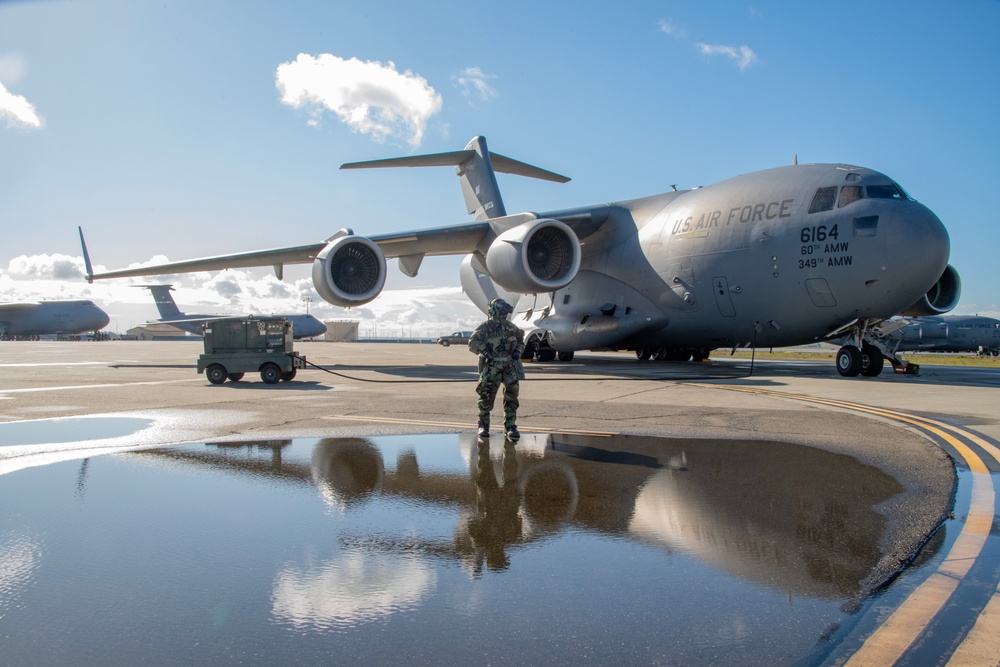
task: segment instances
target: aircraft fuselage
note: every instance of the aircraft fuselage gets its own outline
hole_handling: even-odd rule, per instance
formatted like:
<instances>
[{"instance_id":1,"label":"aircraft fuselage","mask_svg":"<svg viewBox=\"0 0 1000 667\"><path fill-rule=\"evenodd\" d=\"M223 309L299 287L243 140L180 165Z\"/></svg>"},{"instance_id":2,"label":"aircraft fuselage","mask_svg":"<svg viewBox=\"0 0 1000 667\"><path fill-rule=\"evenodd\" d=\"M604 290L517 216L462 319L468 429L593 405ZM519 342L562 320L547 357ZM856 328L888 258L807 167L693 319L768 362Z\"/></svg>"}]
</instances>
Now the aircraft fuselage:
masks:
<instances>
[{"instance_id":1,"label":"aircraft fuselage","mask_svg":"<svg viewBox=\"0 0 1000 667\"><path fill-rule=\"evenodd\" d=\"M578 275L568 286L555 292L549 316L537 320L537 326L550 330L550 342L556 350L674 346L725 347L754 343L760 346L794 345L814 341L858 319L888 318L914 304L933 287L947 267L950 246L947 231L934 213L909 197L886 176L871 170L840 165L794 165L743 175L706 187L583 209L609 218L592 236L583 238L583 257ZM540 214L540 217L568 217L574 212Z\"/></svg>"}]
</instances>

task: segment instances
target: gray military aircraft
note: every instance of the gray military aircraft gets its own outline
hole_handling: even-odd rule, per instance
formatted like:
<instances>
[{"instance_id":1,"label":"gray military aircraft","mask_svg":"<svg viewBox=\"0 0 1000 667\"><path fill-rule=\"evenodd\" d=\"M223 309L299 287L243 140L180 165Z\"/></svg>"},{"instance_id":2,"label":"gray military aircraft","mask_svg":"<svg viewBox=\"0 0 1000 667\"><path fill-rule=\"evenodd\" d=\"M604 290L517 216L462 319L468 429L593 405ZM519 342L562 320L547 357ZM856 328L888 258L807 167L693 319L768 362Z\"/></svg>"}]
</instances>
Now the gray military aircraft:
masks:
<instances>
[{"instance_id":1,"label":"gray military aircraft","mask_svg":"<svg viewBox=\"0 0 1000 667\"><path fill-rule=\"evenodd\" d=\"M16 302L0 303L0 339L25 339L36 338L43 335L56 335L60 334L73 335L92 332L102 329L110 322L109 316L90 300L52 300L35 302Z\"/></svg>"},{"instance_id":2,"label":"gray military aircraft","mask_svg":"<svg viewBox=\"0 0 1000 667\"><path fill-rule=\"evenodd\" d=\"M576 349L634 350L639 359L704 359L712 349L752 346L787 346L849 337L837 354L837 368L843 376L878 375L885 359L903 366L876 326L895 315L938 315L953 309L960 295L959 273L948 264L950 241L942 221L887 176L869 169L841 164L792 165L745 174L712 185L630 200L545 212L506 213L495 171L560 182L570 179L489 151L484 137L475 137L462 151L345 164L340 168L455 166L472 223L365 237L344 228L321 243L213 257L93 274L84 244L88 280L271 265L280 279L285 263L311 263L315 290L329 303L343 307L359 306L376 298L384 286L387 258L397 258L402 273L415 277L424 256L466 254L461 270L462 289L484 313L491 297L502 296L516 306L512 319L526 332L527 352L543 360L570 359Z\"/></svg>"},{"instance_id":3,"label":"gray military aircraft","mask_svg":"<svg viewBox=\"0 0 1000 667\"><path fill-rule=\"evenodd\" d=\"M181 312L170 293L173 289L171 284L143 285L143 287L150 289L161 317L156 322L170 324L196 335L203 335L202 327L206 322L226 317L222 315L190 314ZM294 339L310 338L322 335L327 331L327 327L312 315L306 314L273 315L291 321ZM249 317L259 317L257 314Z\"/></svg>"},{"instance_id":4,"label":"gray military aircraft","mask_svg":"<svg viewBox=\"0 0 1000 667\"><path fill-rule=\"evenodd\" d=\"M883 333L895 347L896 351L975 352L996 356L1000 355L1000 320L981 316L966 316L948 315L941 316L906 318L895 318L882 325Z\"/></svg>"}]
</instances>

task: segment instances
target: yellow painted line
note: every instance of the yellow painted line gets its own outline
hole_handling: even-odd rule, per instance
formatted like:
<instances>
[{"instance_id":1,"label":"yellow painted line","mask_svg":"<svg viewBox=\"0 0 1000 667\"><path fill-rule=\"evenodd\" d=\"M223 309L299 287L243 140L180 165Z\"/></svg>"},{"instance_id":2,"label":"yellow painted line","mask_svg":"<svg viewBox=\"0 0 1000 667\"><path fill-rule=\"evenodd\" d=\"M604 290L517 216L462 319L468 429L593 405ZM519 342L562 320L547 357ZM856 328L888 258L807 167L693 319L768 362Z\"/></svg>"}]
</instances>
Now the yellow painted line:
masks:
<instances>
[{"instance_id":1,"label":"yellow painted line","mask_svg":"<svg viewBox=\"0 0 1000 667\"><path fill-rule=\"evenodd\" d=\"M376 416L352 415L332 415L322 417L323 419L374 422L426 426L435 426L466 429L470 428L470 422L452 422L395 418ZM563 433L579 435L587 435L599 437L611 437L619 434L615 432L599 432L583 430L529 426L519 426L520 430L524 432Z\"/></svg>"},{"instance_id":2,"label":"yellow painted line","mask_svg":"<svg viewBox=\"0 0 1000 667\"><path fill-rule=\"evenodd\" d=\"M845 664L850 665L890 665L898 660L940 611L981 552L992 526L994 515L995 491L990 473L984 462L972 449L945 431L957 433L981 446L1000 463L1000 450L973 433L934 420L842 401L748 388L717 385L698 385L791 399L872 414L911 424L934 434L948 442L965 461L972 474L972 490L969 513L961 532L939 568L909 595L885 621L867 638L862 646ZM997 629L1000 624L1000 605L995 594L975 625L983 624L983 630L969 633L948 664L1000 664L1000 645L996 640ZM975 663L965 662L965 656L976 659Z\"/></svg>"}]
</instances>

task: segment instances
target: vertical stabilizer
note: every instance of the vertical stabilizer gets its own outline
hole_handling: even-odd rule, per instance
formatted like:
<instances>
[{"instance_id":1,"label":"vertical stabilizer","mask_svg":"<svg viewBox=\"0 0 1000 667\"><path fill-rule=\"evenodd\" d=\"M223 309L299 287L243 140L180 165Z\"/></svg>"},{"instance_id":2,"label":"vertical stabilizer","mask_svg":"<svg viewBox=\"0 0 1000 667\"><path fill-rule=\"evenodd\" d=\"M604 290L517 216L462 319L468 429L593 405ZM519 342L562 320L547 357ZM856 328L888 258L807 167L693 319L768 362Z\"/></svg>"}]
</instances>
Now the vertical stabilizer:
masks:
<instances>
[{"instance_id":1,"label":"vertical stabilizer","mask_svg":"<svg viewBox=\"0 0 1000 667\"><path fill-rule=\"evenodd\" d=\"M151 291L162 320L182 318L184 315L177 306L170 293L173 287L167 283L162 285L147 285L146 287Z\"/></svg>"},{"instance_id":2,"label":"vertical stabilizer","mask_svg":"<svg viewBox=\"0 0 1000 667\"><path fill-rule=\"evenodd\" d=\"M478 135L470 141L465 150L471 153L468 159L457 166L456 171L459 177L468 212L478 221L505 216L506 212L501 196L485 138Z\"/></svg>"}]
</instances>

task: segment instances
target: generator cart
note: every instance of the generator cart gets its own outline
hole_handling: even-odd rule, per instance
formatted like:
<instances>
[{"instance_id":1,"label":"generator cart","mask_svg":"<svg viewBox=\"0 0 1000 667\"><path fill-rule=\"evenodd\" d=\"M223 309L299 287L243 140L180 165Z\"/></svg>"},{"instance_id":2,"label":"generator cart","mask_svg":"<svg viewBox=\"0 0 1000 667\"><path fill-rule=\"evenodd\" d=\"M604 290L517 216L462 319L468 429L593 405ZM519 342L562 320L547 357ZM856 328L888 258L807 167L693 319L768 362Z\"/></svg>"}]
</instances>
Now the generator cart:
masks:
<instances>
[{"instance_id":1,"label":"generator cart","mask_svg":"<svg viewBox=\"0 0 1000 667\"><path fill-rule=\"evenodd\" d=\"M276 318L231 317L213 320L204 325L204 353L198 357L197 373L204 372L211 383L222 384L228 379L233 382L241 380L246 372L259 372L263 382L270 384L291 380L295 377L297 369L306 367L306 358L293 351L292 324L285 318Z\"/></svg>"}]
</instances>

